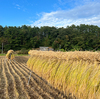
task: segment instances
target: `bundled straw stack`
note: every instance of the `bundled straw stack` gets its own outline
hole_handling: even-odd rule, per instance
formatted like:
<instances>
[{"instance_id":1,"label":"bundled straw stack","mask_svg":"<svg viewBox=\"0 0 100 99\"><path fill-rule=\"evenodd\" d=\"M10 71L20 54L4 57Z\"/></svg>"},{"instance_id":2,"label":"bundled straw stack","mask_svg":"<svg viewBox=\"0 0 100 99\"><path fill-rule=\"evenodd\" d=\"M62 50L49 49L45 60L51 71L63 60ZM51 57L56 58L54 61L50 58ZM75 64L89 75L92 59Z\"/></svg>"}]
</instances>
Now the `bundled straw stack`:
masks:
<instances>
[{"instance_id":1,"label":"bundled straw stack","mask_svg":"<svg viewBox=\"0 0 100 99\"><path fill-rule=\"evenodd\" d=\"M31 55L31 54L33 50L29 50L28 54Z\"/></svg>"},{"instance_id":2,"label":"bundled straw stack","mask_svg":"<svg viewBox=\"0 0 100 99\"><path fill-rule=\"evenodd\" d=\"M12 59L10 60L14 59L15 55L14 57L14 51L13 50L9 50L6 55L7 60L8 59Z\"/></svg>"},{"instance_id":3,"label":"bundled straw stack","mask_svg":"<svg viewBox=\"0 0 100 99\"><path fill-rule=\"evenodd\" d=\"M29 53L31 56L28 61L27 64L28 68L30 69L43 78L48 81L48 83L52 84L55 88L57 88L62 91L66 94L72 93L74 95L79 99L100 99L100 53L96 52L83 51L67 52L62 52L44 51L39 51L31 50Z\"/></svg>"},{"instance_id":4,"label":"bundled straw stack","mask_svg":"<svg viewBox=\"0 0 100 99\"><path fill-rule=\"evenodd\" d=\"M61 52L57 51L59 52L49 51L43 51L31 50L27 53L32 56L37 56L38 55L39 56L53 58L61 59L68 60L75 60L73 61L78 60L80 60L92 62L92 63L96 61L99 62L100 62L100 53L98 52L83 51L77 51L71 52L73 51L67 52Z\"/></svg>"}]
</instances>

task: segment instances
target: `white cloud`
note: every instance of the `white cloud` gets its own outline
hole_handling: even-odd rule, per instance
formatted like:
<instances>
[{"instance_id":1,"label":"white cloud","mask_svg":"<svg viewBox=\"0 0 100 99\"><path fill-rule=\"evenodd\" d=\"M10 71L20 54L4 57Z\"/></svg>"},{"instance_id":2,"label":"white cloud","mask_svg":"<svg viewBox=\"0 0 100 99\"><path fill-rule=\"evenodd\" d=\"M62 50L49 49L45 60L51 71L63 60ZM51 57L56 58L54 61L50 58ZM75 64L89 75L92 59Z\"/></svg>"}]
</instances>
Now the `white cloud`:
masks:
<instances>
[{"instance_id":1,"label":"white cloud","mask_svg":"<svg viewBox=\"0 0 100 99\"><path fill-rule=\"evenodd\" d=\"M17 3L16 6L19 6Z\"/></svg>"},{"instance_id":2,"label":"white cloud","mask_svg":"<svg viewBox=\"0 0 100 99\"><path fill-rule=\"evenodd\" d=\"M22 7L18 4L13 3L13 6L14 4L15 8L20 9Z\"/></svg>"},{"instance_id":3,"label":"white cloud","mask_svg":"<svg viewBox=\"0 0 100 99\"><path fill-rule=\"evenodd\" d=\"M61 27L65 27L69 25L76 24L74 25L85 24L91 24L100 26L100 3L98 2L88 2L91 0L83 0L89 3L84 4L86 5L76 7L76 8L69 10L61 10L48 13L42 13L42 15L40 19L36 21L32 24L30 25L33 26L40 26L38 27L43 26L54 26ZM62 0L58 0L60 1Z\"/></svg>"}]
</instances>

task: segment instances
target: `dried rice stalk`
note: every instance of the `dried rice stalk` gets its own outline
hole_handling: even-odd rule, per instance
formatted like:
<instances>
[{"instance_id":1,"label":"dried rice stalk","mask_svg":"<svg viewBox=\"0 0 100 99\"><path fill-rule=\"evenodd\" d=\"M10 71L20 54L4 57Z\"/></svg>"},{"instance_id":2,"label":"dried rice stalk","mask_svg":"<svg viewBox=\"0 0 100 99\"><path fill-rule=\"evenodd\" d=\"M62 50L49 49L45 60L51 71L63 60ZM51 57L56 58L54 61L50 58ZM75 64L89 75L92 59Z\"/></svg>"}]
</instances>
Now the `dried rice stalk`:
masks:
<instances>
[{"instance_id":1,"label":"dried rice stalk","mask_svg":"<svg viewBox=\"0 0 100 99\"><path fill-rule=\"evenodd\" d=\"M6 55L7 60L8 59L12 59L10 60L14 59L15 55L14 57L14 51L13 50L9 50Z\"/></svg>"}]
</instances>

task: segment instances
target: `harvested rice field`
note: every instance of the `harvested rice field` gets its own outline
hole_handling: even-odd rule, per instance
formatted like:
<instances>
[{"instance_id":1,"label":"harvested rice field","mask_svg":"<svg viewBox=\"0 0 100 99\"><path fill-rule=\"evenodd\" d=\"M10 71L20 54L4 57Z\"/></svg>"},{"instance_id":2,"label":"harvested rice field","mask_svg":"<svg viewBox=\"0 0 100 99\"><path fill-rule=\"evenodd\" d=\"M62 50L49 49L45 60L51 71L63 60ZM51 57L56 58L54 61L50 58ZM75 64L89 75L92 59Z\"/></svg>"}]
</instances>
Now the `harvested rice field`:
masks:
<instances>
[{"instance_id":1,"label":"harvested rice field","mask_svg":"<svg viewBox=\"0 0 100 99\"><path fill-rule=\"evenodd\" d=\"M28 84L28 81L30 73L30 68L29 70L26 64L26 63L29 58L29 56L19 56L15 57L15 59L11 61L7 60L5 56L0 56L0 99L72 99L71 96L71 94L68 95L70 96L67 96L62 93L57 89L56 89L53 87L43 79L33 72L32 71L31 78L29 84L30 85L26 85ZM75 96L73 99L76 99Z\"/></svg>"}]
</instances>

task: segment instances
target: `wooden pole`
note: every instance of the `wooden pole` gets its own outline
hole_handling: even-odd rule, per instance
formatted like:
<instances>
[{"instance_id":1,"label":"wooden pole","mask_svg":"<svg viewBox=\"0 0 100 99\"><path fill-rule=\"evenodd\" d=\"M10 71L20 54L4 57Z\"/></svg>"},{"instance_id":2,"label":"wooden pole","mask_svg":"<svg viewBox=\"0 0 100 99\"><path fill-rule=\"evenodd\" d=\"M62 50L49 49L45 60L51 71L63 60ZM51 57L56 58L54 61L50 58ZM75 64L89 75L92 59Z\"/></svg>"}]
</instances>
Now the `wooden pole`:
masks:
<instances>
[{"instance_id":1,"label":"wooden pole","mask_svg":"<svg viewBox=\"0 0 100 99\"><path fill-rule=\"evenodd\" d=\"M29 86L29 83L31 76L32 71L31 70L28 82L27 86L28 84Z\"/></svg>"},{"instance_id":2,"label":"wooden pole","mask_svg":"<svg viewBox=\"0 0 100 99\"><path fill-rule=\"evenodd\" d=\"M2 55L3 53L3 42L2 44Z\"/></svg>"}]
</instances>

